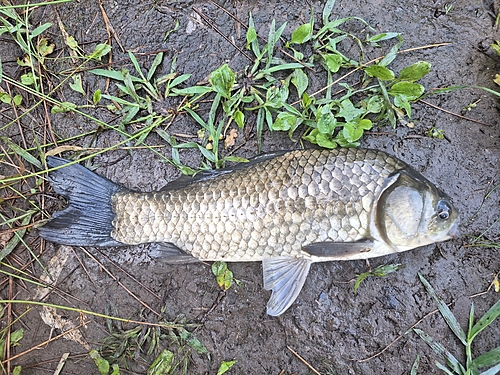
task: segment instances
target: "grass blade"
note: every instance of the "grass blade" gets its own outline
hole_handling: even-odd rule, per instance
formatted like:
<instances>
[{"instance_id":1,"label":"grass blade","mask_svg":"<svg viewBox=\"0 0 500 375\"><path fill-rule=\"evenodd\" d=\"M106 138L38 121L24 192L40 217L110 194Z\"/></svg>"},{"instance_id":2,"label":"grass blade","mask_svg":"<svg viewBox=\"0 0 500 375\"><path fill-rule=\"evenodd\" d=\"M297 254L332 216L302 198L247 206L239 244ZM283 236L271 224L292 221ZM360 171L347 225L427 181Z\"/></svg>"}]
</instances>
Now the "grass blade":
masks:
<instances>
[{"instance_id":1,"label":"grass blade","mask_svg":"<svg viewBox=\"0 0 500 375\"><path fill-rule=\"evenodd\" d=\"M450 328L460 340L464 346L468 346L467 337L457 320L451 311L445 303L438 297L436 293L432 287L424 277L419 273L418 276L433 299L439 310Z\"/></svg>"},{"instance_id":2,"label":"grass blade","mask_svg":"<svg viewBox=\"0 0 500 375\"><path fill-rule=\"evenodd\" d=\"M466 373L465 369L457 359L443 346L421 330L414 327L413 331L419 335L434 351L437 355L443 359L450 368L458 374L465 375ZM443 368L440 369L444 370Z\"/></svg>"},{"instance_id":3,"label":"grass blade","mask_svg":"<svg viewBox=\"0 0 500 375\"><path fill-rule=\"evenodd\" d=\"M469 332L469 341L471 341L485 328L497 318L500 314L500 300L498 300L481 318L472 328Z\"/></svg>"},{"instance_id":4,"label":"grass blade","mask_svg":"<svg viewBox=\"0 0 500 375\"><path fill-rule=\"evenodd\" d=\"M500 364L486 371L481 373L480 375L495 375L499 373L500 371Z\"/></svg>"},{"instance_id":5,"label":"grass blade","mask_svg":"<svg viewBox=\"0 0 500 375\"><path fill-rule=\"evenodd\" d=\"M500 347L496 347L498 348L493 349L488 352L481 355L473 360L473 364L478 368L481 368L488 367L496 365L500 363Z\"/></svg>"},{"instance_id":6,"label":"grass blade","mask_svg":"<svg viewBox=\"0 0 500 375\"><path fill-rule=\"evenodd\" d=\"M13 142L7 137L0 137L1 141L6 143L11 150L18 155L31 164L40 169L43 169L41 162L30 154L25 150L24 149Z\"/></svg>"}]
</instances>

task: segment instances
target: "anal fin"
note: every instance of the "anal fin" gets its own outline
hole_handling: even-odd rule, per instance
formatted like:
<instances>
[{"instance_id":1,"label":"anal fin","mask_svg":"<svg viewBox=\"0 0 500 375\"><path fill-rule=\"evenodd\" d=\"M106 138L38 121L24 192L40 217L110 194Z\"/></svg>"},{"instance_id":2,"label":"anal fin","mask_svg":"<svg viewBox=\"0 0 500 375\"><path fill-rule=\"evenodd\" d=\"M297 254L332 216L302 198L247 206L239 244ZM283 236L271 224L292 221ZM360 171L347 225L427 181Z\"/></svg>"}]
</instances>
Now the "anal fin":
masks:
<instances>
[{"instance_id":1,"label":"anal fin","mask_svg":"<svg viewBox=\"0 0 500 375\"><path fill-rule=\"evenodd\" d=\"M173 244L168 242L164 242L160 243L151 243L149 251L149 256L159 261L170 264L182 264L199 262L200 260L188 254Z\"/></svg>"},{"instance_id":2,"label":"anal fin","mask_svg":"<svg viewBox=\"0 0 500 375\"><path fill-rule=\"evenodd\" d=\"M280 315L288 309L298 296L305 282L312 262L307 259L301 259L289 257L276 257L272 258L265 258L263 261L263 268L264 288L267 290L272 290L272 294L267 304L267 313L272 316L276 316Z\"/></svg>"}]
</instances>

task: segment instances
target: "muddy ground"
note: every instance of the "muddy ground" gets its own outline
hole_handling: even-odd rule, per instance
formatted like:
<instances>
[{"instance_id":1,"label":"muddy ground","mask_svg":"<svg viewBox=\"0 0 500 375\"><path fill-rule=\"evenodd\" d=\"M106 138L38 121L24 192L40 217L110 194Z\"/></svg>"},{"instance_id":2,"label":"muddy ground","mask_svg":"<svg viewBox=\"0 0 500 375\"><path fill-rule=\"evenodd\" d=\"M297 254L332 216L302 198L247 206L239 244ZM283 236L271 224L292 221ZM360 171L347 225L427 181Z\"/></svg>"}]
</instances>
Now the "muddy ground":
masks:
<instances>
[{"instance_id":1,"label":"muddy ground","mask_svg":"<svg viewBox=\"0 0 500 375\"><path fill-rule=\"evenodd\" d=\"M500 268L499 249L469 246L473 238L488 230L484 238L499 241L500 189L485 197L500 181L500 131L498 99L477 89L467 89L426 99L429 103L482 122L471 122L420 102L414 105L414 127L380 128L364 138L362 145L384 150L405 160L448 193L460 211L463 236L454 240L372 260L370 266L399 263L406 267L383 278L369 278L354 296L352 279L369 268L363 260L313 265L302 292L290 309L277 319L266 315L265 306L270 293L264 290L260 263L230 263L235 278L241 281L222 295L208 264L168 265L152 261L143 247L112 249L74 249L46 244L39 260L50 269L58 267L49 263L55 256L62 262L56 288L44 301L141 321L158 322L157 312L169 322L180 318L200 326L188 329L207 349L211 358L162 339L160 348L170 348L179 358L188 353L188 374L215 374L222 361L237 360L227 374L314 374L294 353L292 349L321 374L408 374L418 354L421 358L418 374L440 373L434 363L435 355L415 333L405 331L422 319L418 327L429 333L463 361L465 351L439 314L427 315L436 308L416 274L423 274L465 327L472 301L478 317L500 298L494 291L476 296L487 289ZM479 85L494 88L493 77L500 69L500 60L489 46L499 34L489 11L498 9L498 5L467 1L337 0L333 17L361 16L380 32L395 31L403 33L404 49L449 41L447 46L409 52L398 57L393 69L421 60L432 62L432 69L422 82L428 89L453 85ZM140 53L166 51L160 74L168 72L173 58L177 54L177 72L194 74L189 83L200 81L225 62L238 71L249 63L224 38L194 13L193 7L213 20L218 29L244 47L244 33L227 14L210 2L182 1L145 2L129 1L102 1L102 5L117 36L112 38L115 66L132 67L117 43L117 38L125 49ZM97 369L87 355L90 348L99 349L110 328L102 318L58 311L65 324L87 322L79 330L81 337L74 340L58 339L11 362L23 366L23 374L53 374L62 353L71 353L61 374L97 374ZM146 190L160 188L180 173L144 149L132 152L113 151L95 159L99 173L130 188ZM33 24L52 21L51 37L59 48L64 48L56 22L59 16L66 28L88 50L109 38L98 2L83 0L39 9L33 13ZM286 36L310 18L310 9L304 1L227 1L220 4L246 23L252 11L259 35L266 36L272 18L280 25L287 21ZM11 356L61 333L40 319L41 307L35 307L21 319L26 335ZM65 138L95 128L95 123L72 114L51 116L53 130ZM476 356L500 345L499 320L477 337L472 353ZM264 134L264 151L301 147L291 142L286 134ZM17 299L40 299L44 292L29 284L14 282L14 293ZM153 357L137 353L128 370L121 365L123 374L144 374ZM10 44L3 51L4 71L14 75L18 68L12 63L21 53ZM251 136L241 141L236 155L248 157L256 154L256 138ZM170 131L181 134L196 134L197 125L181 118ZM59 100L80 101L82 97L65 88L58 91ZM110 131L98 135L97 148L117 141ZM446 139L440 140L424 136L431 127L445 130ZM85 74L84 88L105 87L105 83ZM182 161L195 167L199 162L196 152L183 152ZM58 209L54 194L44 197L51 211ZM16 260L30 258L22 246L16 250ZM36 263L28 268L39 278L44 273ZM319 21L323 4L315 1L312 5ZM110 122L112 116L103 110L93 115ZM180 27L164 41L165 33L173 28L177 19ZM2 283L1 298L8 297L8 284ZM27 307L15 304L14 311L19 316ZM144 56L140 62L148 67L153 57ZM33 231L29 242L37 246L39 240ZM81 139L74 144L88 146L90 139ZM461 111L472 102L478 104L468 112ZM134 328L135 324L124 324L123 329ZM26 118L22 126L32 126ZM160 152L171 155L167 147ZM17 143L16 134L8 134Z\"/></svg>"}]
</instances>

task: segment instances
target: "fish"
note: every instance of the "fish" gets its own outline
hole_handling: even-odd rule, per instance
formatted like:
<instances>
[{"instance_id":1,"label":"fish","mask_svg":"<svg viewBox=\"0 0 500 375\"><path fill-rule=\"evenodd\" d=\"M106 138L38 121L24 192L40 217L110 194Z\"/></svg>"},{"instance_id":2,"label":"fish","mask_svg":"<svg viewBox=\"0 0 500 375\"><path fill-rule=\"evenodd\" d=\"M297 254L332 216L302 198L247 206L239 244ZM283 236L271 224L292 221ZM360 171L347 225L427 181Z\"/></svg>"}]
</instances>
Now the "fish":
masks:
<instances>
[{"instance_id":1,"label":"fish","mask_svg":"<svg viewBox=\"0 0 500 375\"><path fill-rule=\"evenodd\" d=\"M68 200L67 208L53 214L49 221L38 229L40 236L49 241L65 245L106 247L155 243L157 248L154 259L174 264L198 261L262 262L264 289L272 291L267 306L267 313L272 316L280 316L293 304L303 287L312 263L328 261L366 259L405 251L458 236L459 215L450 198L411 166L384 151L359 148L340 148L332 150L316 149L270 152L225 169L201 172L194 177L185 176L171 182L159 191L138 192L119 185L71 161L51 156L46 159L50 170L49 179L55 192Z\"/></svg>"}]
</instances>

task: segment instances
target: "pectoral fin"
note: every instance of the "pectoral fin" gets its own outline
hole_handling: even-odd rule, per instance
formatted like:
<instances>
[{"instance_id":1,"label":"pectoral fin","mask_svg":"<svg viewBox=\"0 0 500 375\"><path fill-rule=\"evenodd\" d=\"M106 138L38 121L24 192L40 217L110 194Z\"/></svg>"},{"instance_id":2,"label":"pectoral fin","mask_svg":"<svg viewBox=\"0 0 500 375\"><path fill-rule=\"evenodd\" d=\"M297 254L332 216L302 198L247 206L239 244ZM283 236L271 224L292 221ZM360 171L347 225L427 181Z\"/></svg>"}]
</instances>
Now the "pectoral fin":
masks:
<instances>
[{"instance_id":1,"label":"pectoral fin","mask_svg":"<svg viewBox=\"0 0 500 375\"><path fill-rule=\"evenodd\" d=\"M374 246L374 242L371 240L360 240L362 241L350 242L316 242L303 247L304 251L311 255L327 259L338 260L344 258L351 258L357 254L370 251Z\"/></svg>"},{"instance_id":2,"label":"pectoral fin","mask_svg":"<svg viewBox=\"0 0 500 375\"><path fill-rule=\"evenodd\" d=\"M198 262L200 260L188 254L173 244L171 243L164 242L162 243L151 243L149 251L149 256L157 260L165 263L174 264L181 264Z\"/></svg>"},{"instance_id":3,"label":"pectoral fin","mask_svg":"<svg viewBox=\"0 0 500 375\"><path fill-rule=\"evenodd\" d=\"M267 313L272 316L278 316L287 310L295 300L299 294L303 286L306 279L312 262L306 259L300 259L289 257L276 257L274 258L265 258L263 261L263 268L264 288L267 290L272 290L272 294L267 304Z\"/></svg>"}]
</instances>

